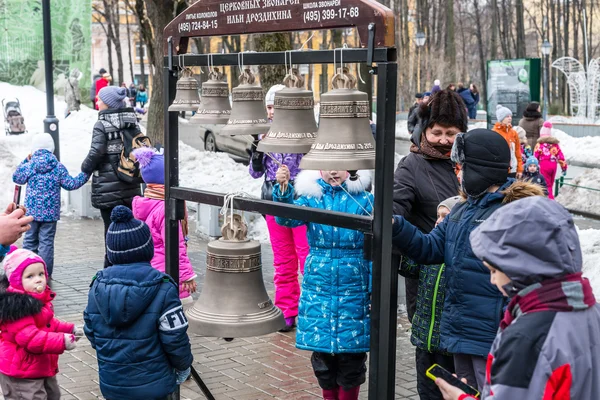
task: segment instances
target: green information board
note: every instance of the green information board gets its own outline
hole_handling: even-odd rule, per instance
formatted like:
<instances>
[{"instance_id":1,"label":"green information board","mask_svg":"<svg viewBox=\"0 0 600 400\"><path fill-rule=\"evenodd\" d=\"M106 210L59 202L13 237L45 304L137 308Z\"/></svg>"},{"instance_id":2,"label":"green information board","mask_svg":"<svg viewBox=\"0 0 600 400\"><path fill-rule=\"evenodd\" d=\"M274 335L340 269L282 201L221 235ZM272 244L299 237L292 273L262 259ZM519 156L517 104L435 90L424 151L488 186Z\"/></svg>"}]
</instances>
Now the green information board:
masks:
<instances>
[{"instance_id":1,"label":"green information board","mask_svg":"<svg viewBox=\"0 0 600 400\"><path fill-rule=\"evenodd\" d=\"M42 8L40 0L0 0L0 81L8 82L17 85L31 85L45 91ZM91 80L91 0L51 0L51 9L52 33L55 88L65 87L66 79L74 68L79 69L83 75L79 83L82 90L89 89Z\"/></svg>"},{"instance_id":2,"label":"green information board","mask_svg":"<svg viewBox=\"0 0 600 400\"><path fill-rule=\"evenodd\" d=\"M540 91L541 61L538 57L533 59L491 60L487 62L487 91L488 95L487 104L487 118L488 128L491 129L496 121L496 106L499 104L508 108L513 111L513 120L512 125L516 126L521 118L528 103L532 101L540 101Z\"/></svg>"}]
</instances>

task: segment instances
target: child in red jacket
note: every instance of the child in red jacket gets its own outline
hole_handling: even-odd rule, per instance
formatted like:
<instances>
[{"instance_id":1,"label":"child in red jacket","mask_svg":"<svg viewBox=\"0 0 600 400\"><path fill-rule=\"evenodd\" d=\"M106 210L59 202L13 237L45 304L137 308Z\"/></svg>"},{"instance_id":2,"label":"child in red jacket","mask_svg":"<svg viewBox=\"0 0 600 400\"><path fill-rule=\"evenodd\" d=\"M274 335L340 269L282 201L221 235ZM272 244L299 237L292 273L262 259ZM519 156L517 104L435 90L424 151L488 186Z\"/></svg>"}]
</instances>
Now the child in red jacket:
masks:
<instances>
[{"instance_id":1,"label":"child in red jacket","mask_svg":"<svg viewBox=\"0 0 600 400\"><path fill-rule=\"evenodd\" d=\"M4 275L0 279L0 355L0 387L6 399L22 398L27 399L41 399L55 400L60 399L60 391L56 378L58 370L58 356L66 350L73 350L76 346L76 337L83 336L83 330L70 323L60 321L54 317L52 302L56 294L47 286L47 276L46 266L42 258L29 250L15 249L8 254L4 260Z\"/></svg>"}]
</instances>

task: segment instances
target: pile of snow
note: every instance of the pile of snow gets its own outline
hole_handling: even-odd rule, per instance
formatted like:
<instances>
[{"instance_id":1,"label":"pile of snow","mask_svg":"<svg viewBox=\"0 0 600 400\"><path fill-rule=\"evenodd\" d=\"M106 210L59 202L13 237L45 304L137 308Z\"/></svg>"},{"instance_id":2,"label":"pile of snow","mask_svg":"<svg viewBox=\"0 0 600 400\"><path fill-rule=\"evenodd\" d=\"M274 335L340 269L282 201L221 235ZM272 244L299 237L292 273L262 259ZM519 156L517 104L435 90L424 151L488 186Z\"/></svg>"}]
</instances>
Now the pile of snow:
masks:
<instances>
[{"instance_id":1,"label":"pile of snow","mask_svg":"<svg viewBox=\"0 0 600 400\"><path fill-rule=\"evenodd\" d=\"M195 149L180 141L180 182L182 186L222 193L243 191L252 197L259 197L262 179L253 179L249 174L247 167L234 161L224 153L211 153ZM29 86L21 87L0 82L0 93L7 98L15 97L19 98L28 133L17 135L0 135L0 207L12 201L13 190L12 175L17 166L31 151L30 145L33 135L43 132L43 120L46 116L45 104L45 93ZM55 112L59 122L61 162L66 166L72 176L79 173L81 164L87 155L90 147L93 127L97 119L97 111L82 105L81 111L72 113L68 118L64 118L66 105L61 98L55 96ZM264 219L256 214L245 213L245 217L249 222L249 233L258 240L268 241L268 235ZM68 196L64 191L62 195L63 207Z\"/></svg>"},{"instance_id":2,"label":"pile of snow","mask_svg":"<svg viewBox=\"0 0 600 400\"><path fill-rule=\"evenodd\" d=\"M590 281L597 299L600 301L600 230L592 229L587 229L578 231L583 255L583 273Z\"/></svg>"},{"instance_id":3,"label":"pile of snow","mask_svg":"<svg viewBox=\"0 0 600 400\"><path fill-rule=\"evenodd\" d=\"M586 212L594 214L600 214L600 169L588 169L581 175L574 179L566 182L570 185L575 185L580 187L575 187L566 185L561 188L556 200L568 209L582 212ZM588 190L590 189L597 189L595 190Z\"/></svg>"},{"instance_id":4,"label":"pile of snow","mask_svg":"<svg viewBox=\"0 0 600 400\"><path fill-rule=\"evenodd\" d=\"M598 159L598 150L600 147L600 136L596 137L587 136L579 138L577 137L573 137L561 130L553 128L552 132L555 137L560 140L560 146L568 163L571 162L575 162L593 167L600 166L600 162Z\"/></svg>"}]
</instances>

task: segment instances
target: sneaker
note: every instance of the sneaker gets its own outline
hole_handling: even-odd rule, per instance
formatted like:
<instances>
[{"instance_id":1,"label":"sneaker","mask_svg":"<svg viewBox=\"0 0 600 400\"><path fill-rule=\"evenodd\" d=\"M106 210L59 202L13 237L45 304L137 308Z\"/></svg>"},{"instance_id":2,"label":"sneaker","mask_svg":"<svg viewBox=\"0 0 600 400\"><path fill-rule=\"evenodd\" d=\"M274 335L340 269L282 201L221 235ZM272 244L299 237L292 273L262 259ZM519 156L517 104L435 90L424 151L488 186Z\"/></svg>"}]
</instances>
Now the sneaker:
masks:
<instances>
[{"instance_id":1,"label":"sneaker","mask_svg":"<svg viewBox=\"0 0 600 400\"><path fill-rule=\"evenodd\" d=\"M284 328L280 329L279 332L290 332L296 327L295 320L296 317L287 317L289 318L285 318L285 320L286 324Z\"/></svg>"}]
</instances>

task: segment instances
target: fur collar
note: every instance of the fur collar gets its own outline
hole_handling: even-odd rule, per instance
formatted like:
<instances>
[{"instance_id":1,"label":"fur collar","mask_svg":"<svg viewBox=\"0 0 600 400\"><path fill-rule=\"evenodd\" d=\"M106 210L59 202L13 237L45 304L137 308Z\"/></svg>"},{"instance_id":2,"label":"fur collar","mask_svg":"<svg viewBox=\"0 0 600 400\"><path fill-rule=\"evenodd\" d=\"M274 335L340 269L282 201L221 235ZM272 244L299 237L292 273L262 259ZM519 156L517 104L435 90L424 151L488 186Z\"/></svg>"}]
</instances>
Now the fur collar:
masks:
<instances>
[{"instance_id":1,"label":"fur collar","mask_svg":"<svg viewBox=\"0 0 600 400\"><path fill-rule=\"evenodd\" d=\"M308 196L320 199L323 193L323 188L319 182L321 178L320 171L310 170L303 170L296 176L294 188L297 194ZM348 179L344 182L347 191L352 194L359 194L366 190L371 184L372 176L370 170L358 170L359 179L355 181ZM326 182L325 185L329 186Z\"/></svg>"},{"instance_id":2,"label":"fur collar","mask_svg":"<svg viewBox=\"0 0 600 400\"><path fill-rule=\"evenodd\" d=\"M0 323L17 321L23 318L36 315L40 313L43 307L43 303L39 300L27 294L10 292L6 290L8 287L8 281L4 275L0 281Z\"/></svg>"},{"instance_id":3,"label":"fur collar","mask_svg":"<svg viewBox=\"0 0 600 400\"><path fill-rule=\"evenodd\" d=\"M540 137L537 141L537 143L543 144L542 143L554 144L558 144L561 142L555 137L551 136L548 136L544 137Z\"/></svg>"}]
</instances>

